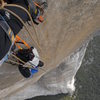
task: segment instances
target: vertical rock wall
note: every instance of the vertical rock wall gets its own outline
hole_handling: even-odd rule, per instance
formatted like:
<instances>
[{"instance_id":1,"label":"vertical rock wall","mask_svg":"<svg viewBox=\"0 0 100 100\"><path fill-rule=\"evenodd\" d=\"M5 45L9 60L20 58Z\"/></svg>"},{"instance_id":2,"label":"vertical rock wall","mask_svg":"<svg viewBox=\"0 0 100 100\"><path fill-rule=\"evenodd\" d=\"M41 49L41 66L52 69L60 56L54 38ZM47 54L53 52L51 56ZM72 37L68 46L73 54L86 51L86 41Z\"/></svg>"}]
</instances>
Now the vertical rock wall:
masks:
<instances>
[{"instance_id":1,"label":"vertical rock wall","mask_svg":"<svg viewBox=\"0 0 100 100\"><path fill-rule=\"evenodd\" d=\"M0 98L0 99L4 97L9 98L7 97L12 97L13 95L17 95L17 93L21 93L21 89L22 91L26 88L32 85L43 75L47 73L51 70L55 69L62 61L64 59L78 48L90 35L91 34L100 29L100 0L48 0L48 9L45 15L45 19L44 23L39 25L40 26L35 26L37 31L38 31L38 37L40 45L42 49L42 51L41 52L37 46L36 46L38 50L40 53L41 58L45 63L44 70L46 71L41 70L31 79L22 79L24 78L20 76L18 72L17 67L14 69L13 66L9 66L3 65L5 66L0 69L3 70L5 69L7 73L6 72L7 77L5 76L2 78L1 76L0 80L2 81L3 89L1 85ZM35 44L29 39L31 38L27 38L28 42L32 45ZM33 37L35 37L34 31L31 27L30 30L32 33ZM12 73L12 74L8 74L12 71L12 72L15 71L16 74ZM7 82L5 83L6 82L2 79L6 79ZM60 78L62 79L64 78L62 77ZM28 94L28 90L26 93ZM22 34L24 38L24 36L22 33L21 36ZM22 94L18 95L21 96ZM57 73L59 72L54 72ZM16 81L15 79L16 76ZM47 79L42 79L45 80ZM5 85L8 84L10 85ZM60 77L60 73L59 76ZM9 93L8 91L9 89Z\"/></svg>"}]
</instances>

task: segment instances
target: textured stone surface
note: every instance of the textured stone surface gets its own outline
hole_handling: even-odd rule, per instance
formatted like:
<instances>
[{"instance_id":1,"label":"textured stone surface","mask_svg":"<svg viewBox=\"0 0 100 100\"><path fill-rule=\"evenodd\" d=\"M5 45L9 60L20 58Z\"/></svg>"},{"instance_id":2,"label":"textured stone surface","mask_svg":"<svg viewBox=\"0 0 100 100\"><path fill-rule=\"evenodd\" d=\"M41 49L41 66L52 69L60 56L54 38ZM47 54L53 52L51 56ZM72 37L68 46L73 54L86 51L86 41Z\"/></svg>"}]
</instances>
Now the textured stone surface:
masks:
<instances>
[{"instance_id":1,"label":"textured stone surface","mask_svg":"<svg viewBox=\"0 0 100 100\"><path fill-rule=\"evenodd\" d=\"M62 61L65 57L69 55L79 47L89 36L91 34L100 29L100 0L56 0L48 0L48 9L45 15L45 19L44 23L39 25L40 26L35 26L37 31L38 31L38 37L40 45L42 49L42 51L41 52L37 46L35 47L37 47L41 57L41 59L43 59L45 63L44 70L45 68L45 72L41 70L31 79L23 79L23 78L19 73L17 69L17 68L18 67L5 65L0 68L0 77L0 87L1 91L0 94L0 98L7 96L7 97L17 93L18 92L24 88L28 86L33 84L35 82L43 75L47 72L48 72L52 69L56 68ZM25 39L27 41L32 45L34 44L28 35L29 38L24 37L26 33L24 29L21 33L25 33L25 34L21 34ZM33 36L35 39L36 40L35 36L34 31L31 27L30 29L31 31ZM2 74L2 69L5 72L3 73ZM11 72L15 72L15 74L13 73ZM8 91L9 89L9 93Z\"/></svg>"}]
</instances>

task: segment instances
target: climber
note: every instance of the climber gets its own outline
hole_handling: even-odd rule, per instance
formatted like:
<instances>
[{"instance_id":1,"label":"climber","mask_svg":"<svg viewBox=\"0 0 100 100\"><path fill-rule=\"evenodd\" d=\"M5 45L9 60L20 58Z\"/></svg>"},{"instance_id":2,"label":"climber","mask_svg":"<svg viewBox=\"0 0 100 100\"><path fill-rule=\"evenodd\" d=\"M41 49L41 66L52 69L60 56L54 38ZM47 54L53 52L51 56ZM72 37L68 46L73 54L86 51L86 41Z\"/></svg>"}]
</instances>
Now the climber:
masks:
<instances>
[{"instance_id":1,"label":"climber","mask_svg":"<svg viewBox=\"0 0 100 100\"><path fill-rule=\"evenodd\" d=\"M8 59L8 55L10 55L12 47L13 47L16 35L17 35L22 28L23 26L21 22L14 16L8 12L4 10L0 9L0 65L2 65L4 61L6 61ZM8 7L8 9L9 9L15 13L19 16L21 17L24 22L27 22L29 18L27 14L21 9L13 7Z\"/></svg>"},{"instance_id":2,"label":"climber","mask_svg":"<svg viewBox=\"0 0 100 100\"><path fill-rule=\"evenodd\" d=\"M14 34L9 26L6 22L4 18L2 18L4 17L0 15L0 26L1 30L0 34L1 32L0 37L1 35L0 39L1 37L0 48L1 46L0 50L1 48L0 59L0 64L1 64L8 59L8 55L10 54L10 50L12 49L13 45L15 42L19 42L21 40L29 49L24 49L20 48L16 54L17 58L18 57L25 62L26 62L26 64L34 66L35 67L31 68L26 67L26 68L19 64L19 70L22 74L24 77L29 78L27 77L32 77L37 71L38 73L38 67L41 67L45 64L41 61L40 61L38 52L37 52L36 48L30 47L32 48L29 48L28 44L24 43L26 42L24 41L16 35L16 39L14 35ZM4 49L4 50L2 49L3 47ZM6 55L5 53L6 51ZM4 48L5 47L7 48Z\"/></svg>"},{"instance_id":3,"label":"climber","mask_svg":"<svg viewBox=\"0 0 100 100\"><path fill-rule=\"evenodd\" d=\"M2 65L4 61L6 61L8 59L8 55L10 55L11 50L14 44L16 35L18 34L23 27L23 24L13 15L7 11L6 11L2 9L0 9L0 65ZM24 23L29 21L29 17L27 13L23 10L19 8L15 7L4 7L10 10L19 16L24 22ZM20 5L27 9L29 9L27 8L31 5L26 5L26 2L23 0L4 0L8 3L10 3ZM33 19L34 21L34 18Z\"/></svg>"},{"instance_id":4,"label":"climber","mask_svg":"<svg viewBox=\"0 0 100 100\"><path fill-rule=\"evenodd\" d=\"M27 78L31 77L36 73L38 72L38 67L41 67L45 64L41 61L40 60L39 55L36 49L37 48L32 47L28 49L21 49L16 52L16 56L25 62L26 64L22 66L23 65L20 65L18 66L19 70L24 77ZM34 68L29 68L24 66L28 64L28 65L32 65L33 67Z\"/></svg>"}]
</instances>

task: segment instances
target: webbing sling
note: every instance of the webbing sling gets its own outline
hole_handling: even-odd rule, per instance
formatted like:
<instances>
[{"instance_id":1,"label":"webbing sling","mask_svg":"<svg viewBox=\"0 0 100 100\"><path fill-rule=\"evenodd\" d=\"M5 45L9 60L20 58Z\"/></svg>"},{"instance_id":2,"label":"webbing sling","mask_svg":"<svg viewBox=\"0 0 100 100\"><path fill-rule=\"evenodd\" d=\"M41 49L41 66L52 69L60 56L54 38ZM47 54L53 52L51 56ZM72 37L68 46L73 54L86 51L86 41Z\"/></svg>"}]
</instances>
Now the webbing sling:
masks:
<instances>
[{"instance_id":1,"label":"webbing sling","mask_svg":"<svg viewBox=\"0 0 100 100\"><path fill-rule=\"evenodd\" d=\"M11 43L11 45L14 41L14 34L11 29L10 27L5 20L1 14L0 16L0 25L5 32L9 39Z\"/></svg>"}]
</instances>

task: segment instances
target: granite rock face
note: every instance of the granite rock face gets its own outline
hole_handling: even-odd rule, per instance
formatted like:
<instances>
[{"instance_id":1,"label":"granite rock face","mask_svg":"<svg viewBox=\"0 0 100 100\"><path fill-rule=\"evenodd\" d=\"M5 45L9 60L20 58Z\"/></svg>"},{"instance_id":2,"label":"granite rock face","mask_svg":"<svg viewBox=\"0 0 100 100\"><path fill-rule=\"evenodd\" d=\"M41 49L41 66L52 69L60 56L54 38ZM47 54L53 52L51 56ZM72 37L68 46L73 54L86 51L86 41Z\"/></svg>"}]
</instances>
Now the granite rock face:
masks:
<instances>
[{"instance_id":1,"label":"granite rock face","mask_svg":"<svg viewBox=\"0 0 100 100\"><path fill-rule=\"evenodd\" d=\"M76 60L74 58L78 59L82 59L81 52L79 57L78 58L70 55L74 54L84 43L89 37L90 35L100 29L100 0L52 0L48 0L48 8L44 16L46 18L43 24L38 25L40 26L35 26L35 27L38 32L38 39L42 50L39 49L37 45L33 43L29 36L26 36L29 38L25 38L25 31L24 29L22 30L23 34L20 34L25 40L29 42L29 44L34 45L38 50L40 54L41 58L45 63L44 70L46 71L41 70L31 79L23 79L23 78L18 71L17 66L13 66L6 64L3 65L0 69L0 99L2 98L6 99L19 97L19 100L23 98L28 98L36 95L28 94L33 92L33 88L35 90L40 89L41 91L37 91L37 94L38 96L43 89L44 90L42 94L46 93L46 91L50 91L47 93L50 94L52 89L52 87L56 86L56 90L55 88L52 93L57 94L55 93L67 92L71 90L69 89L63 88L67 85L69 88L69 84L72 80L72 84L73 83L72 79L75 75L79 67L80 63L76 61L76 63L74 62L75 65L73 67L68 67L69 69L67 69L68 64L67 62L74 61ZM30 32L31 30L32 34L36 41L37 41L35 37L34 31L30 26ZM71 73L66 71L71 68L73 69L72 73L74 74L68 74ZM36 87L31 87L36 84ZM85 48L84 50L82 49L84 53L85 52ZM68 65L70 66L74 65L73 64L73 62L72 65ZM72 78L70 80L69 76L70 77ZM76 68L77 70L73 70ZM60 83L62 84L64 85L60 85ZM61 65L60 66L60 67L57 66ZM67 68L66 69L66 70L63 69ZM61 86L60 87L60 88L57 87ZM74 91L74 86L73 89Z\"/></svg>"}]
</instances>

